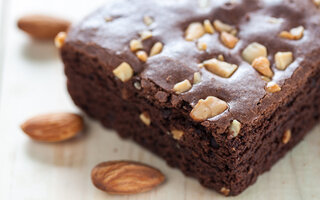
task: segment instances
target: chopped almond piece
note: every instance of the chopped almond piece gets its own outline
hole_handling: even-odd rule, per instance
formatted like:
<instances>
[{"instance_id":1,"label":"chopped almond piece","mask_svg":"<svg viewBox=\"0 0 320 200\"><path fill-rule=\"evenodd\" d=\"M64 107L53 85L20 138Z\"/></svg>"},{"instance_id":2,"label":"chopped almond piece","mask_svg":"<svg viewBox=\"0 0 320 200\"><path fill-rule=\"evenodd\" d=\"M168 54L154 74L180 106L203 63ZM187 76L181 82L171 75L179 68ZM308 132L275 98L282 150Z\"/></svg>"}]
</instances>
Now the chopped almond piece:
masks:
<instances>
[{"instance_id":1,"label":"chopped almond piece","mask_svg":"<svg viewBox=\"0 0 320 200\"><path fill-rule=\"evenodd\" d=\"M293 56L292 52L277 52L275 55L275 61L277 69L281 70L285 70L293 61Z\"/></svg>"},{"instance_id":2,"label":"chopped almond piece","mask_svg":"<svg viewBox=\"0 0 320 200\"><path fill-rule=\"evenodd\" d=\"M59 33L58 33L54 40L55 45L57 48L61 48L64 44L65 40L67 36L67 33L65 32L61 32Z\"/></svg>"},{"instance_id":3,"label":"chopped almond piece","mask_svg":"<svg viewBox=\"0 0 320 200\"><path fill-rule=\"evenodd\" d=\"M220 61L214 58L203 62L204 65L207 70L217 75L225 78L229 78L236 70L238 67L237 65L228 63L223 61Z\"/></svg>"},{"instance_id":4,"label":"chopped almond piece","mask_svg":"<svg viewBox=\"0 0 320 200\"><path fill-rule=\"evenodd\" d=\"M202 24L198 22L193 22L195 23L191 23L188 27L185 34L185 39L188 41L193 41L200 38L201 37L205 34L205 30Z\"/></svg>"},{"instance_id":5,"label":"chopped almond piece","mask_svg":"<svg viewBox=\"0 0 320 200\"><path fill-rule=\"evenodd\" d=\"M130 49L133 53L134 52L138 50L143 49L143 46L141 41L139 40L133 39L135 40L131 40L130 43Z\"/></svg>"},{"instance_id":6,"label":"chopped almond piece","mask_svg":"<svg viewBox=\"0 0 320 200\"><path fill-rule=\"evenodd\" d=\"M270 78L265 76L261 76L261 79L267 82L270 82L272 80Z\"/></svg>"},{"instance_id":7,"label":"chopped almond piece","mask_svg":"<svg viewBox=\"0 0 320 200\"><path fill-rule=\"evenodd\" d=\"M286 130L288 131L285 131L283 136L282 139L282 143L285 144L286 144L290 141L291 137L291 130Z\"/></svg>"},{"instance_id":8,"label":"chopped almond piece","mask_svg":"<svg viewBox=\"0 0 320 200\"><path fill-rule=\"evenodd\" d=\"M225 32L229 33L233 35L236 35L237 31L237 30L230 25L224 23L219 20L215 20L213 24L215 29L219 32Z\"/></svg>"},{"instance_id":9,"label":"chopped almond piece","mask_svg":"<svg viewBox=\"0 0 320 200\"><path fill-rule=\"evenodd\" d=\"M118 67L113 70L113 74L123 82L125 82L131 79L133 75L133 71L134 72L132 68L128 63L124 62L122 63L118 66Z\"/></svg>"},{"instance_id":10,"label":"chopped almond piece","mask_svg":"<svg viewBox=\"0 0 320 200\"><path fill-rule=\"evenodd\" d=\"M179 140L181 139L184 134L184 132L180 130L174 129L172 129L171 132L174 139Z\"/></svg>"},{"instance_id":11,"label":"chopped almond piece","mask_svg":"<svg viewBox=\"0 0 320 200\"><path fill-rule=\"evenodd\" d=\"M139 51L138 52L137 50L136 55L140 61L141 60L142 62L146 62L148 58L148 56L146 52L141 50Z\"/></svg>"},{"instance_id":12,"label":"chopped almond piece","mask_svg":"<svg viewBox=\"0 0 320 200\"><path fill-rule=\"evenodd\" d=\"M155 43L151 49L150 53L150 57L158 54L161 53L161 52L163 48L163 44L160 42L156 42L158 43Z\"/></svg>"},{"instance_id":13,"label":"chopped almond piece","mask_svg":"<svg viewBox=\"0 0 320 200\"><path fill-rule=\"evenodd\" d=\"M210 34L213 34L215 31L213 26L210 21L210 20L209 21L208 19L204 20L204 24L203 22L205 31L206 32Z\"/></svg>"},{"instance_id":14,"label":"chopped almond piece","mask_svg":"<svg viewBox=\"0 0 320 200\"><path fill-rule=\"evenodd\" d=\"M142 112L144 113L141 113L139 117L140 117L140 119L145 125L149 126L151 124L151 120L149 114L146 112Z\"/></svg>"},{"instance_id":15,"label":"chopped almond piece","mask_svg":"<svg viewBox=\"0 0 320 200\"><path fill-rule=\"evenodd\" d=\"M198 42L197 45L198 49L202 51L205 51L207 48L207 44L204 42Z\"/></svg>"},{"instance_id":16,"label":"chopped almond piece","mask_svg":"<svg viewBox=\"0 0 320 200\"><path fill-rule=\"evenodd\" d=\"M183 81L178 83L174 85L174 86L173 90L178 94L180 94L187 91L191 89L192 86L189 80L185 80Z\"/></svg>"},{"instance_id":17,"label":"chopped almond piece","mask_svg":"<svg viewBox=\"0 0 320 200\"><path fill-rule=\"evenodd\" d=\"M105 21L108 22L110 22L114 19L110 16L106 16L108 17L105 17Z\"/></svg>"},{"instance_id":18,"label":"chopped almond piece","mask_svg":"<svg viewBox=\"0 0 320 200\"><path fill-rule=\"evenodd\" d=\"M267 57L267 48L264 46L258 43L255 42L250 44L243 50L242 55L243 59L249 63L252 64L253 60L259 57Z\"/></svg>"},{"instance_id":19,"label":"chopped almond piece","mask_svg":"<svg viewBox=\"0 0 320 200\"><path fill-rule=\"evenodd\" d=\"M141 83L139 82L134 82L134 86L137 90L141 90L142 88Z\"/></svg>"},{"instance_id":20,"label":"chopped almond piece","mask_svg":"<svg viewBox=\"0 0 320 200\"><path fill-rule=\"evenodd\" d=\"M200 72L195 72L194 75L193 80L193 84L197 84L201 82L202 79L201 76Z\"/></svg>"},{"instance_id":21,"label":"chopped almond piece","mask_svg":"<svg viewBox=\"0 0 320 200\"><path fill-rule=\"evenodd\" d=\"M224 61L225 60L223 55L221 54L219 54L217 58L219 59L217 60Z\"/></svg>"},{"instance_id":22,"label":"chopped almond piece","mask_svg":"<svg viewBox=\"0 0 320 200\"><path fill-rule=\"evenodd\" d=\"M294 28L289 31L291 32L286 31L282 31L279 35L280 37L291 40L298 40L302 38L304 34L304 28L303 26L299 26L299 27Z\"/></svg>"},{"instance_id":23,"label":"chopped almond piece","mask_svg":"<svg viewBox=\"0 0 320 200\"><path fill-rule=\"evenodd\" d=\"M252 63L253 68L257 70L258 72L267 77L271 78L273 75L273 73L270 67L270 63L268 59L265 57L259 57L255 59L254 60Z\"/></svg>"},{"instance_id":24,"label":"chopped almond piece","mask_svg":"<svg viewBox=\"0 0 320 200\"><path fill-rule=\"evenodd\" d=\"M269 23L275 24L279 24L283 22L284 21L280 18L270 17L268 20Z\"/></svg>"},{"instance_id":25,"label":"chopped almond piece","mask_svg":"<svg viewBox=\"0 0 320 200\"><path fill-rule=\"evenodd\" d=\"M204 68L204 64L202 63L200 63L196 66L198 66L198 68Z\"/></svg>"},{"instance_id":26,"label":"chopped almond piece","mask_svg":"<svg viewBox=\"0 0 320 200\"><path fill-rule=\"evenodd\" d=\"M281 87L276 83L272 81L270 82L268 82L266 86L266 91L271 93L275 93L281 91Z\"/></svg>"},{"instance_id":27,"label":"chopped almond piece","mask_svg":"<svg viewBox=\"0 0 320 200\"><path fill-rule=\"evenodd\" d=\"M241 123L237 120L233 120L230 126L229 127L229 132L228 139L231 139L237 137L238 133L239 134L241 127Z\"/></svg>"},{"instance_id":28,"label":"chopped almond piece","mask_svg":"<svg viewBox=\"0 0 320 200\"><path fill-rule=\"evenodd\" d=\"M239 40L238 38L231 34L226 32L222 32L220 36L220 38L223 44L227 47L231 49L233 49L235 47Z\"/></svg>"},{"instance_id":29,"label":"chopped almond piece","mask_svg":"<svg viewBox=\"0 0 320 200\"><path fill-rule=\"evenodd\" d=\"M147 31L149 30L145 31L144 31L140 33L140 36L141 40L145 40L151 38L153 36L151 31Z\"/></svg>"},{"instance_id":30,"label":"chopped almond piece","mask_svg":"<svg viewBox=\"0 0 320 200\"><path fill-rule=\"evenodd\" d=\"M220 191L222 193L226 196L228 196L230 192L230 189L228 189L224 187L222 187Z\"/></svg>"},{"instance_id":31,"label":"chopped almond piece","mask_svg":"<svg viewBox=\"0 0 320 200\"><path fill-rule=\"evenodd\" d=\"M154 22L153 18L152 18L149 16L144 16L143 22L144 20L145 25L149 26Z\"/></svg>"},{"instance_id":32,"label":"chopped almond piece","mask_svg":"<svg viewBox=\"0 0 320 200\"><path fill-rule=\"evenodd\" d=\"M224 101L212 96L210 96L205 99L206 100L200 99L198 102L194 107L191 112L190 115L191 118L196 121L203 121L218 115L222 113L228 108L228 104Z\"/></svg>"}]
</instances>

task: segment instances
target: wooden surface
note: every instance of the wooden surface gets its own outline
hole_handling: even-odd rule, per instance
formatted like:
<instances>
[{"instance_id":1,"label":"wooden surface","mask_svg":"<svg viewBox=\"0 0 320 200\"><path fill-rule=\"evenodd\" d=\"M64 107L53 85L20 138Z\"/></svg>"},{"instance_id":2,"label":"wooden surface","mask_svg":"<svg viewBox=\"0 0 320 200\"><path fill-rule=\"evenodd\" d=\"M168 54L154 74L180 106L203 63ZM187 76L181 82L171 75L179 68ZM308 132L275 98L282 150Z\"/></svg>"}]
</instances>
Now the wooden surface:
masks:
<instances>
[{"instance_id":1,"label":"wooden surface","mask_svg":"<svg viewBox=\"0 0 320 200\"><path fill-rule=\"evenodd\" d=\"M56 200L119 199L166 200L173 199L178 200L225 199L220 195L204 188L194 179L185 177L178 170L168 167L165 162L132 142L121 140L113 131L104 129L96 122L86 118L87 128L81 136L70 141L57 144L45 144L32 141L21 132L19 125L27 118L39 113L61 111L78 111L71 101L66 91L63 69L56 50L51 43L33 41L16 28L16 21L19 16L30 13L46 13L65 17L75 21L80 19L104 2L104 0L57 0L53 1L37 0L0 0L0 14L2 25L0 32L0 64L3 69L1 87L0 122L0 200L7 200L11 199L20 200ZM252 186L241 195L231 199L248 200L267 199L280 200L320 199L320 126L318 126L292 151L283 159L275 165L271 171L260 176L256 184ZM93 166L100 162L115 159L127 159L141 161L152 165L162 170L167 177L167 182L160 187L148 193L130 196L111 196L98 190L91 184L90 173Z\"/></svg>"}]
</instances>

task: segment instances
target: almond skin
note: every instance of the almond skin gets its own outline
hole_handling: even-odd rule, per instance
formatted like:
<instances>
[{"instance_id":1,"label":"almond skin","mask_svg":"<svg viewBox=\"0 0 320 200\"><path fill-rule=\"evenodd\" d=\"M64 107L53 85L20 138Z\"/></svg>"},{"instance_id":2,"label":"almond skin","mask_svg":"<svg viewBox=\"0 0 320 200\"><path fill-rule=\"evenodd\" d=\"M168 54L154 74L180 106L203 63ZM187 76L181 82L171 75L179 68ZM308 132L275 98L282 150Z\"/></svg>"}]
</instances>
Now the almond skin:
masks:
<instances>
[{"instance_id":1,"label":"almond skin","mask_svg":"<svg viewBox=\"0 0 320 200\"><path fill-rule=\"evenodd\" d=\"M17 24L19 28L28 34L32 37L38 39L54 39L56 35L60 32L66 32L70 26L70 22L66 20L58 18L48 16L44 15L28 15L24 16L19 19Z\"/></svg>"},{"instance_id":2,"label":"almond skin","mask_svg":"<svg viewBox=\"0 0 320 200\"><path fill-rule=\"evenodd\" d=\"M67 140L75 136L77 133L83 129L83 121L82 117L76 114L68 113L55 113L51 114L38 115L26 121L21 125L21 129L30 137L35 140L45 142L58 142Z\"/></svg>"},{"instance_id":3,"label":"almond skin","mask_svg":"<svg viewBox=\"0 0 320 200\"><path fill-rule=\"evenodd\" d=\"M150 190L164 182L165 178L163 174L158 170L150 166L141 163L130 161L110 161L101 163L94 167L91 173L92 182L97 188L111 194L116 194L120 195L133 194L145 192Z\"/></svg>"}]
</instances>

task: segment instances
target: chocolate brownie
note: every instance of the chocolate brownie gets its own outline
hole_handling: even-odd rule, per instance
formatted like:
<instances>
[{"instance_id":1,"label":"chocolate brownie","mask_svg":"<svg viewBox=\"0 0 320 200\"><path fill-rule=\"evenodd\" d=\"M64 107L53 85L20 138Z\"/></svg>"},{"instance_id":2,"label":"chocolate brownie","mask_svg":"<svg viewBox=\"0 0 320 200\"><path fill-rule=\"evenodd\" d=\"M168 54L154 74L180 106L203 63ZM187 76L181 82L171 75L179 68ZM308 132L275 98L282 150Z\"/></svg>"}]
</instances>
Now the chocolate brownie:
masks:
<instances>
[{"instance_id":1,"label":"chocolate brownie","mask_svg":"<svg viewBox=\"0 0 320 200\"><path fill-rule=\"evenodd\" d=\"M130 138L165 159L169 165L179 168L184 174L197 178L202 185L227 195L237 195L254 183L259 175L267 170L301 140L310 129L319 121L320 75L320 18L319 1L307 0L218 0L183 0L179 1L163 0L118 0L111 4L108 4L71 28L61 51L67 77L68 90L75 103L91 116L101 121L104 126L116 130L123 138Z\"/></svg>"}]
</instances>

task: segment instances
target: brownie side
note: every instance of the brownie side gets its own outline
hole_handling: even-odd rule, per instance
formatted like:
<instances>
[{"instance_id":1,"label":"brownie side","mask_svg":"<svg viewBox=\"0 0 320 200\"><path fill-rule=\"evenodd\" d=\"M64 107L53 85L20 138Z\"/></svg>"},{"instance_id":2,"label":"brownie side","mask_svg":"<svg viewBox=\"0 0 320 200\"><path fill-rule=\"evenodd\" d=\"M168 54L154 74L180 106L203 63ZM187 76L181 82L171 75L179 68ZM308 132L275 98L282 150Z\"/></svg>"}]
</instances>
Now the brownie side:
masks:
<instances>
[{"instance_id":1,"label":"brownie side","mask_svg":"<svg viewBox=\"0 0 320 200\"><path fill-rule=\"evenodd\" d=\"M280 102L276 112L264 117L264 119L248 126L242 127L243 136L231 140L227 140L227 133L217 134L213 136L211 132L187 119L176 110L172 108L165 108L155 104L152 100L142 97L138 93L142 91L134 87L135 81L117 88L117 82L110 72L106 71L97 58L76 50L72 45L66 44L61 53L66 66L66 72L68 79L68 89L75 103L91 116L101 121L106 127L115 129L122 137L134 139L138 143L162 157L172 166L180 168L185 174L197 178L205 186L221 192L221 188L231 189L229 195L236 195L255 182L258 175L267 170L290 149L297 144L319 119L320 110L317 104L317 100L320 96L320 83L319 70L313 72L297 90L293 92L286 102ZM139 115L143 112L148 112L152 123L148 127L140 120ZM142 90L154 90L159 92L159 88L153 83L143 80L147 82L141 84ZM180 140L174 139L171 132L172 127L182 130L184 134ZM284 132L289 129L292 133L291 140L285 145L282 141Z\"/></svg>"}]
</instances>

